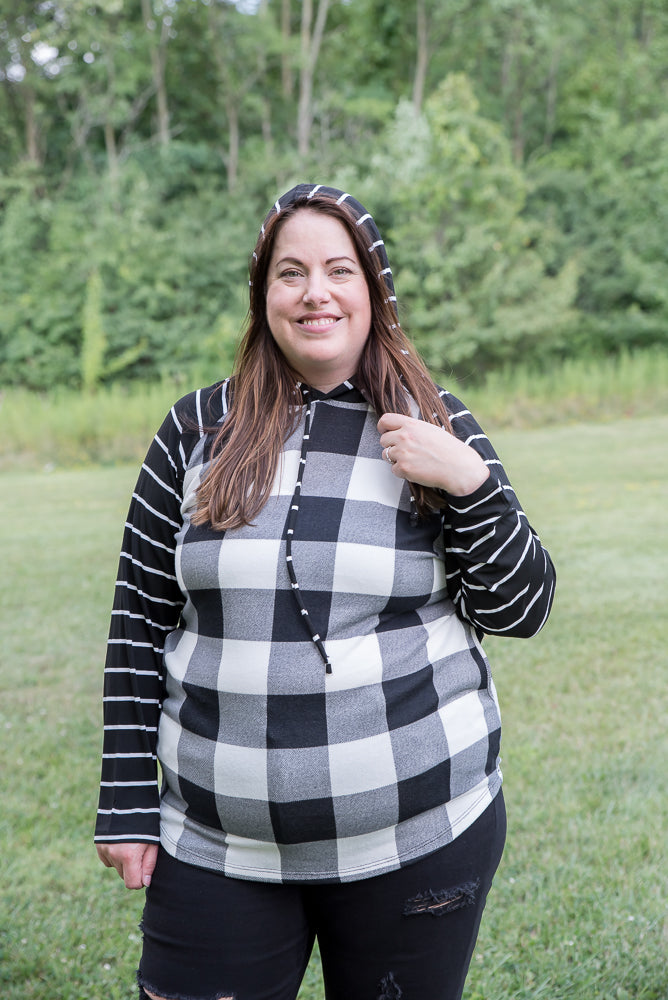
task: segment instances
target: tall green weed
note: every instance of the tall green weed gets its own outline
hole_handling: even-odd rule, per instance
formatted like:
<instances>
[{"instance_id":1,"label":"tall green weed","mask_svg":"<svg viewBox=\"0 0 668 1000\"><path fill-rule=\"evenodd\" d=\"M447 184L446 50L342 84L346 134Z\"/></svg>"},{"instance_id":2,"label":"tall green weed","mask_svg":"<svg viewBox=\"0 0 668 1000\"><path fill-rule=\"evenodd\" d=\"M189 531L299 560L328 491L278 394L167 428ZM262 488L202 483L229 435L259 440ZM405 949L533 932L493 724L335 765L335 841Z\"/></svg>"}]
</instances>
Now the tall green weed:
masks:
<instances>
[{"instance_id":1,"label":"tall green weed","mask_svg":"<svg viewBox=\"0 0 668 1000\"><path fill-rule=\"evenodd\" d=\"M158 426L176 399L190 390L215 381L214 369L200 369L181 379L101 387L95 394L60 388L49 394L38 394L19 389L9 389L0 394L0 467L25 467L99 465L141 461ZM486 429L538 427L560 423L668 413L668 351L651 350L604 360L572 360L542 371L515 365L490 374L481 382L463 379L456 381L442 374L434 376L464 400Z\"/></svg>"},{"instance_id":2,"label":"tall green weed","mask_svg":"<svg viewBox=\"0 0 668 1000\"><path fill-rule=\"evenodd\" d=\"M459 393L485 426L522 429L570 422L607 420L619 417L645 416L668 412L668 352L657 349L634 353L622 353L615 358L566 360L547 369L537 370L529 366L511 366L489 373L482 383L461 379L453 390Z\"/></svg>"}]
</instances>

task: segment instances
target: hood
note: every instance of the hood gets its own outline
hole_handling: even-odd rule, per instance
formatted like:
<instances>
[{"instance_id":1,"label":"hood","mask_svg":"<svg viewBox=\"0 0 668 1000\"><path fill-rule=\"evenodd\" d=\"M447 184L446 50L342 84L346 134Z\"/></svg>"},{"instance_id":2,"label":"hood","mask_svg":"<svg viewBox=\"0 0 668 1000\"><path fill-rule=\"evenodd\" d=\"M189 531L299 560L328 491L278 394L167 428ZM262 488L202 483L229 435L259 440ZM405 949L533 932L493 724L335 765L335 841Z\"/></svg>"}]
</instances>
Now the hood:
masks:
<instances>
[{"instance_id":1,"label":"hood","mask_svg":"<svg viewBox=\"0 0 668 1000\"><path fill-rule=\"evenodd\" d=\"M277 199L265 218L259 235L264 235L265 227L269 220L294 202L303 199L308 200L314 196L330 198L338 204L345 204L357 226L362 228L368 239L367 245L369 253L374 253L381 266L379 274L384 280L389 292L388 300L396 304L396 297L392 274L384 242L372 216L363 205L349 194L338 189L320 184L300 183ZM251 263L251 281L253 268Z\"/></svg>"}]
</instances>

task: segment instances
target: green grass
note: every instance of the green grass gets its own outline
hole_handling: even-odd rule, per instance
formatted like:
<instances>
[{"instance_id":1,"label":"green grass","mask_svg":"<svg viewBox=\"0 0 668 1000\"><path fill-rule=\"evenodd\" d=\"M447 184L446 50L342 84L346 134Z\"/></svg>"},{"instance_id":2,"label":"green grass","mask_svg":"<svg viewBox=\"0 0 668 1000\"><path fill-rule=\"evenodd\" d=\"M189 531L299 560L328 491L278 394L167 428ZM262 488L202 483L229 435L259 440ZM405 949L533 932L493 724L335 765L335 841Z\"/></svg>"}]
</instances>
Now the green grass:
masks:
<instances>
[{"instance_id":1,"label":"green grass","mask_svg":"<svg viewBox=\"0 0 668 1000\"><path fill-rule=\"evenodd\" d=\"M668 694L665 626L668 591L666 446L668 415L497 432L493 437L526 508L558 564L558 596L550 623L536 639L487 641L505 721L503 760L509 818L508 847L489 900L468 984L466 1000L664 1000L668 995L668 769ZM0 889L0 997L12 1000L130 1000L139 947L140 894L126 892L116 874L98 863L91 840L97 792L102 661L122 523L136 468L5 471L2 475L0 699L1 768L0 853L4 872ZM323 1000L316 964L311 966L300 1000Z\"/></svg>"}]
</instances>

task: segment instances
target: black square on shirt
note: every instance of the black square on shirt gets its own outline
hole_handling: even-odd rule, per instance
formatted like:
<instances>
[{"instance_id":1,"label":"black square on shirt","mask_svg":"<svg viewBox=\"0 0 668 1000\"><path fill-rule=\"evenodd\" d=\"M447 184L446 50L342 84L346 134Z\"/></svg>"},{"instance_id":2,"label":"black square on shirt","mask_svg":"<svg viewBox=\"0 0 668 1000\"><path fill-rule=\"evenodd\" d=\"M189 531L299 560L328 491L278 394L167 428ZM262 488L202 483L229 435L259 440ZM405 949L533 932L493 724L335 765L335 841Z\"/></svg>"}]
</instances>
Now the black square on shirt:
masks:
<instances>
[{"instance_id":1,"label":"black square on shirt","mask_svg":"<svg viewBox=\"0 0 668 1000\"><path fill-rule=\"evenodd\" d=\"M397 513L395 525L395 549L405 551L429 551L440 537L442 530L440 514L431 514L426 517L420 517L416 523L412 523L412 512L399 509Z\"/></svg>"},{"instance_id":2,"label":"black square on shirt","mask_svg":"<svg viewBox=\"0 0 668 1000\"><path fill-rule=\"evenodd\" d=\"M292 590L278 590L275 595L272 631L272 642L305 642L312 637ZM313 626L321 637L325 638L329 621L332 599L332 594L327 592L303 590L301 595Z\"/></svg>"},{"instance_id":3,"label":"black square on shirt","mask_svg":"<svg viewBox=\"0 0 668 1000\"><path fill-rule=\"evenodd\" d=\"M450 788L450 760L446 760L427 771L416 776L402 780L398 783L399 805L399 823L409 819L418 814L439 806L451 799Z\"/></svg>"},{"instance_id":4,"label":"black square on shirt","mask_svg":"<svg viewBox=\"0 0 668 1000\"><path fill-rule=\"evenodd\" d=\"M346 500L332 498L312 496L302 496L299 500L299 511L296 521L293 539L297 541L313 541L334 542L338 540L341 521Z\"/></svg>"},{"instance_id":5,"label":"black square on shirt","mask_svg":"<svg viewBox=\"0 0 668 1000\"><path fill-rule=\"evenodd\" d=\"M278 844L292 844L335 839L337 834L333 802L329 797L293 802L269 802L269 808L275 838Z\"/></svg>"},{"instance_id":6,"label":"black square on shirt","mask_svg":"<svg viewBox=\"0 0 668 1000\"><path fill-rule=\"evenodd\" d=\"M383 691L385 698L388 729L392 731L427 717L438 711L438 695L433 682L433 668L429 665L407 677L401 677L383 682Z\"/></svg>"},{"instance_id":7,"label":"black square on shirt","mask_svg":"<svg viewBox=\"0 0 668 1000\"><path fill-rule=\"evenodd\" d=\"M267 746L268 750L314 747L327 747L326 694L322 693L286 695L269 695L267 699Z\"/></svg>"},{"instance_id":8,"label":"black square on shirt","mask_svg":"<svg viewBox=\"0 0 668 1000\"><path fill-rule=\"evenodd\" d=\"M183 687L186 697L179 713L179 720L183 728L215 743L218 739L219 729L219 700L217 691L197 685L183 681Z\"/></svg>"},{"instance_id":9,"label":"black square on shirt","mask_svg":"<svg viewBox=\"0 0 668 1000\"><path fill-rule=\"evenodd\" d=\"M332 420L326 419L321 421L317 420L317 408L329 405L325 402L321 402L316 405L315 417L310 431L309 442L309 450L356 456L358 451L367 416L366 409L353 409L337 406L336 421L336 434L332 436Z\"/></svg>"},{"instance_id":10,"label":"black square on shirt","mask_svg":"<svg viewBox=\"0 0 668 1000\"><path fill-rule=\"evenodd\" d=\"M375 632L390 632L397 629L404 629L423 626L421 619L414 609L424 605L430 595L417 595L409 598L399 597L389 599L379 617L379 622Z\"/></svg>"},{"instance_id":11,"label":"black square on shirt","mask_svg":"<svg viewBox=\"0 0 668 1000\"><path fill-rule=\"evenodd\" d=\"M217 807L215 794L202 787L187 780L182 775L178 779L180 793L183 799L187 804L186 815L197 823L213 829L222 829Z\"/></svg>"},{"instance_id":12,"label":"black square on shirt","mask_svg":"<svg viewBox=\"0 0 668 1000\"><path fill-rule=\"evenodd\" d=\"M223 620L223 610L220 589L210 589L190 590L190 597L197 610L197 624L199 636L213 637L217 639L224 635Z\"/></svg>"}]
</instances>

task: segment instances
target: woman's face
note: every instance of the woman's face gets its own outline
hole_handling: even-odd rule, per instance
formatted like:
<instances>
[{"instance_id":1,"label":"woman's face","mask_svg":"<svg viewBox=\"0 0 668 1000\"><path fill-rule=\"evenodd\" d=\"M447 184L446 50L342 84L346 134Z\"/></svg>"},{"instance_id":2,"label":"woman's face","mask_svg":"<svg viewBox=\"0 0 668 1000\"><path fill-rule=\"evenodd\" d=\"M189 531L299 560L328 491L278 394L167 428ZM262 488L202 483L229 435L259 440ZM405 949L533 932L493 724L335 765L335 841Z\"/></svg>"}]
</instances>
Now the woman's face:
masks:
<instances>
[{"instance_id":1,"label":"woman's face","mask_svg":"<svg viewBox=\"0 0 668 1000\"><path fill-rule=\"evenodd\" d=\"M371 305L365 276L352 241L345 228L337 219L309 209L301 209L282 226L277 235L268 270L266 289L266 312L268 324L275 341L289 363L309 385L325 393L355 374L371 325Z\"/></svg>"}]
</instances>

